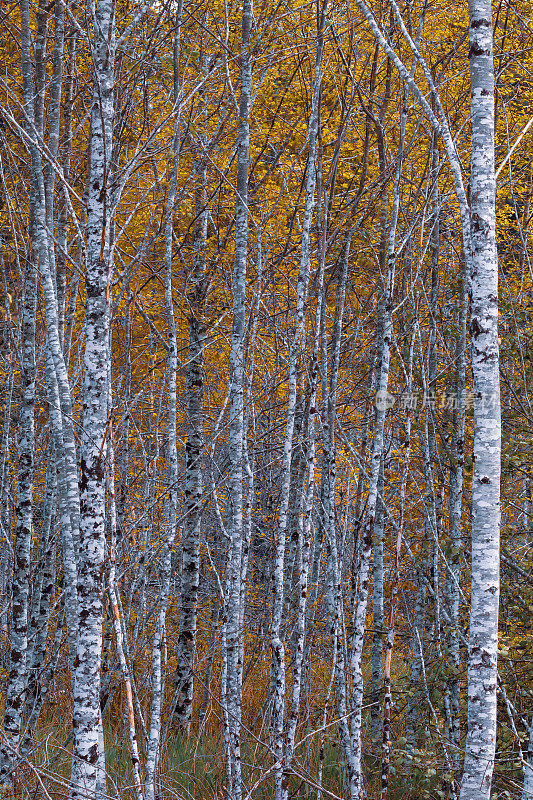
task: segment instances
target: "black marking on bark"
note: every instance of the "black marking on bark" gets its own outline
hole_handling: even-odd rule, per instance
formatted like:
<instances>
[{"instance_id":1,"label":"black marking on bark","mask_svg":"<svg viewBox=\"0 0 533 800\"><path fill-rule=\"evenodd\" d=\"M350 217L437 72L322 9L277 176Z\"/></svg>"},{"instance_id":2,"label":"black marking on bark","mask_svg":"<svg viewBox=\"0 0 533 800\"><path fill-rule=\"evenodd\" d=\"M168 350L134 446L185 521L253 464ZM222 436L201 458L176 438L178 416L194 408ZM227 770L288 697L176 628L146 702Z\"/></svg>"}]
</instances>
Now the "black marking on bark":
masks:
<instances>
[{"instance_id":1,"label":"black marking on bark","mask_svg":"<svg viewBox=\"0 0 533 800\"><path fill-rule=\"evenodd\" d=\"M471 321L471 332L473 337L476 338L481 334L484 332L477 318L473 317Z\"/></svg>"},{"instance_id":2,"label":"black marking on bark","mask_svg":"<svg viewBox=\"0 0 533 800\"><path fill-rule=\"evenodd\" d=\"M478 214L474 212L471 217L472 225L472 229L473 233L481 233L485 235L489 234L490 228L489 222L482 217Z\"/></svg>"},{"instance_id":3,"label":"black marking on bark","mask_svg":"<svg viewBox=\"0 0 533 800\"><path fill-rule=\"evenodd\" d=\"M469 53L469 58L477 57L482 56L490 56L490 49L485 49L481 47L475 42L470 46Z\"/></svg>"},{"instance_id":4,"label":"black marking on bark","mask_svg":"<svg viewBox=\"0 0 533 800\"><path fill-rule=\"evenodd\" d=\"M80 494L82 494L86 491L88 484L87 470L85 458L82 455L81 460L81 473L80 490Z\"/></svg>"},{"instance_id":5,"label":"black marking on bark","mask_svg":"<svg viewBox=\"0 0 533 800\"><path fill-rule=\"evenodd\" d=\"M93 744L89 750L86 758L87 762L93 764L97 762L98 758L98 748L96 744Z\"/></svg>"},{"instance_id":6,"label":"black marking on bark","mask_svg":"<svg viewBox=\"0 0 533 800\"><path fill-rule=\"evenodd\" d=\"M94 472L95 476L99 481L103 481L105 477L105 472L104 467L103 460L100 456L95 463Z\"/></svg>"}]
</instances>

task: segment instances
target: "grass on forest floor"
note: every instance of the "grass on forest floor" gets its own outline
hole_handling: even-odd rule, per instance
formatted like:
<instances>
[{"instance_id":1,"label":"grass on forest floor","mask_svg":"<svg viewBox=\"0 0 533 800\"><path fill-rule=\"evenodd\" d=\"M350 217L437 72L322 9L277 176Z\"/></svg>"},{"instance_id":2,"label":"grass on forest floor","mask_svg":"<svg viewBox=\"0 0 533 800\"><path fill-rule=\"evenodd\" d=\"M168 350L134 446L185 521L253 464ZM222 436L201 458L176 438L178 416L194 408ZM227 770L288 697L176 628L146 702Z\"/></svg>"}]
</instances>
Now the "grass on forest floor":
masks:
<instances>
[{"instance_id":1,"label":"grass on forest floor","mask_svg":"<svg viewBox=\"0 0 533 800\"><path fill-rule=\"evenodd\" d=\"M186 740L179 736L169 737L164 750L161 768L161 789L160 800L220 800L224 795L226 775L222 741L219 735L209 734L199 739L193 736ZM62 725L51 724L41 727L38 737L28 754L27 763L21 767L15 793L17 799L27 798L33 800L62 800L68 796L72 741L68 731ZM108 796L127 800L135 800L131 762L128 740L115 729L107 728L105 732L105 746ZM255 785L253 800L274 800L274 781L270 771L271 759L268 749L255 741L252 745L244 742L241 753L244 794ZM345 797L347 788L341 748L333 739L326 739L324 750L323 775L323 788L337 797ZM305 754L299 753L303 775L309 776L311 783L316 783L318 771L318 742L311 742ZM294 776L290 779L289 798L316 798L316 789L300 777Z\"/></svg>"},{"instance_id":2,"label":"grass on forest floor","mask_svg":"<svg viewBox=\"0 0 533 800\"><path fill-rule=\"evenodd\" d=\"M170 736L164 748L161 769L159 800L222 800L225 796L226 775L222 739L218 731L210 731L200 738L193 735L187 740L178 735ZM15 794L16 800L65 800L68 796L72 743L67 726L50 723L40 727L38 738L28 754L27 763L21 768ZM122 800L135 800L129 743L122 726L106 726L105 743L108 796ZM437 800L441 782L433 767L431 755L427 752L418 765L411 764L409 775L405 774L406 765L393 757L390 779L390 798ZM241 753L244 798L253 787L253 800L275 800L270 750L257 741L243 742ZM290 777L289 800L316 800L319 768L319 742L317 737L310 737L302 748L298 749L296 766L301 775ZM349 797L349 789L341 744L334 734L325 737L322 770L323 800ZM366 774L372 776L371 785L367 787L369 797L379 797L380 755L366 760Z\"/></svg>"}]
</instances>

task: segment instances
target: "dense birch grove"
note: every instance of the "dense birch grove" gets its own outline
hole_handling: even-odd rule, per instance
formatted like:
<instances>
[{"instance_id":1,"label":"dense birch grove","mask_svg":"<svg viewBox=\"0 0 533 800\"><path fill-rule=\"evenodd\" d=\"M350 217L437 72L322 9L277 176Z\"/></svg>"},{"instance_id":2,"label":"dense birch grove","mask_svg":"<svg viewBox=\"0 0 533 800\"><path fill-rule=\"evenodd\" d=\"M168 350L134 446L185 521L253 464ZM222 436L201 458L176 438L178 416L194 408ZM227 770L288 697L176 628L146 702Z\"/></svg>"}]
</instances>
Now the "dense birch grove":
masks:
<instances>
[{"instance_id":1,"label":"dense birch grove","mask_svg":"<svg viewBox=\"0 0 533 800\"><path fill-rule=\"evenodd\" d=\"M533 193L533 20L526 0L465 0L452 7L438 0L301 0L257 1L7 0L0 7L2 69L0 77L0 797L160 800L400 800L533 800L533 459L533 333L532 201Z\"/></svg>"}]
</instances>

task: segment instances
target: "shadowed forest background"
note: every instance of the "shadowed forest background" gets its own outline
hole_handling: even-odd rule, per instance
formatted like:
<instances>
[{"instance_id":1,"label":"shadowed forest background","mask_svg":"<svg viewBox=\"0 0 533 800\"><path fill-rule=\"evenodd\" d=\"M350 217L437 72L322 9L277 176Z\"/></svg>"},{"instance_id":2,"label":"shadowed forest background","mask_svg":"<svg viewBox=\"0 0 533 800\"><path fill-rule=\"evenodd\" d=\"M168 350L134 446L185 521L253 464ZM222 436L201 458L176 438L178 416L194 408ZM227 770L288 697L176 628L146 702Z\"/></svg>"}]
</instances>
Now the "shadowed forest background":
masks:
<instances>
[{"instance_id":1,"label":"shadowed forest background","mask_svg":"<svg viewBox=\"0 0 533 800\"><path fill-rule=\"evenodd\" d=\"M493 2L491 22L475 24L476 0L468 3L320 0L176 2L4 0L0 6L0 539L0 795L4 797L149 800L308 800L533 798L533 406L533 274L530 254L533 186L533 21L527 0ZM498 724L479 722L496 747L493 780L477 795L460 788L467 740L467 677L472 575L486 575L471 559L475 505L494 514L478 558L500 556L501 594L498 642L498 589L489 585L495 608L480 603L494 651L479 657L490 673ZM465 257L465 224L485 236L470 179L474 160L495 184L500 299L488 290L495 355L477 359L499 366L501 394L475 388L477 256ZM493 31L495 165L478 149L471 74L490 54L475 44L476 30ZM494 487L501 463L501 542L498 501L473 500L474 418L497 422L501 407L501 453L489 447L496 476L478 481Z\"/></svg>"}]
</instances>

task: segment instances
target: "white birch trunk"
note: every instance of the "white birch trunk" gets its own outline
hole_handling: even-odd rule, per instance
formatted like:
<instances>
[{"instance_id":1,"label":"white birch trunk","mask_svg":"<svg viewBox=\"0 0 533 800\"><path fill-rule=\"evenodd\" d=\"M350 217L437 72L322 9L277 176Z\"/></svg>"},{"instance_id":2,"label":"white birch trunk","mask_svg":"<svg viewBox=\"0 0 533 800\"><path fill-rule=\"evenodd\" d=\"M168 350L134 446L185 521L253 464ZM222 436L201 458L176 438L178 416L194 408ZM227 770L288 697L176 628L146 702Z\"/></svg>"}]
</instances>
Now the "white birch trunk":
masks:
<instances>
[{"instance_id":1,"label":"white birch trunk","mask_svg":"<svg viewBox=\"0 0 533 800\"><path fill-rule=\"evenodd\" d=\"M172 287L172 257L174 226L173 222L177 185L179 150L180 120L179 91L179 65L181 22L183 3L179 2L176 13L173 49L173 76L174 86L173 99L177 106L174 121L174 128L172 146L172 168L166 206L165 235L165 299L168 342L169 346L167 372L168 378L168 419L167 423L168 467L168 535L174 542L177 531L178 456L177 439L177 340ZM150 752L147 764L147 798L154 794L155 765L158 757L155 751L159 746L159 741L155 741L154 734L159 740L160 730L160 719L157 723L152 715ZM161 646L154 640L153 664L155 669L153 673L153 711L156 694L161 690L157 687L161 680L158 674L161 668L156 651ZM157 637L162 636L164 619L158 626ZM163 581L167 581L164 574Z\"/></svg>"},{"instance_id":2,"label":"white birch trunk","mask_svg":"<svg viewBox=\"0 0 533 800\"><path fill-rule=\"evenodd\" d=\"M417 590L411 632L410 648L411 652L410 689L407 701L406 718L406 741L407 763L412 757L412 751L417 747L417 739L421 724L421 711L422 697L420 687L422 672L425 620L425 612L427 589L425 572L427 568L427 560L425 551L428 545L427 530L426 527L422 547L422 551L420 563L417 568Z\"/></svg>"},{"instance_id":3,"label":"white birch trunk","mask_svg":"<svg viewBox=\"0 0 533 800\"><path fill-rule=\"evenodd\" d=\"M383 506L384 480L384 460L382 460L378 482L378 496L373 538L373 601L372 634L371 683L370 689L371 739L372 747L374 753L380 740L381 728L381 683L383 648L384 598L384 541L384 529L385 515Z\"/></svg>"},{"instance_id":4,"label":"white birch trunk","mask_svg":"<svg viewBox=\"0 0 533 800\"><path fill-rule=\"evenodd\" d=\"M403 535L407 479L408 480L411 439L411 410L409 406L406 410L405 423L405 437L403 441L403 469L400 489L399 504L399 520L396 539L394 573L392 582L389 615L389 622L385 648L385 660L383 674L384 691L383 704L383 734L382 743L381 800L387 800L389 793L391 738L390 732L391 722L392 700L391 668L395 634L396 614L401 577L401 565L400 561ZM409 353L408 376L406 389L408 398L412 393L413 359L415 332L413 332Z\"/></svg>"},{"instance_id":5,"label":"white birch trunk","mask_svg":"<svg viewBox=\"0 0 533 800\"><path fill-rule=\"evenodd\" d=\"M176 529L172 524L170 504L167 499L167 524L161 543L158 569L154 570L159 579L159 591L155 605L155 616L151 654L151 693L150 716L147 733L146 762L144 788L146 800L153 800L159 793L158 775L161 753L160 744L161 740L162 716L165 685L166 647L166 617L170 595L172 572L172 551L175 539ZM160 418L164 404L162 391L159 400L159 407L152 434L154 442L150 460L149 477L147 484L147 496L152 497L156 494L157 466L160 454L159 443ZM157 537L154 518L152 513L146 527L146 542L154 541Z\"/></svg>"},{"instance_id":6,"label":"white birch trunk","mask_svg":"<svg viewBox=\"0 0 533 800\"><path fill-rule=\"evenodd\" d=\"M288 776L294 752L295 738L299 718L305 668L307 621L307 609L309 590L309 578L312 531L312 516L315 486L316 425L317 407L318 363L322 310L324 299L324 276L325 260L322 256L319 261L319 270L317 280L317 305L315 319L313 344L309 377L309 392L307 426L307 435L304 444L304 475L308 484L302 484L303 504L302 513L298 514L296 523L298 532L296 573L297 577L297 608L295 626L295 644L293 656L291 706L288 718L287 731L284 752L284 773ZM288 797L288 786L283 786L284 797Z\"/></svg>"},{"instance_id":7,"label":"white birch trunk","mask_svg":"<svg viewBox=\"0 0 533 800\"><path fill-rule=\"evenodd\" d=\"M471 117L471 298L472 365L474 384L474 462L472 496L472 572L468 680L468 725L464 766L460 792L460 800L489 800L496 743L496 712L499 581L500 478L501 439L498 328L498 261L496 244L494 142L494 77L491 6L489 0L469 0L470 33Z\"/></svg>"},{"instance_id":8,"label":"white birch trunk","mask_svg":"<svg viewBox=\"0 0 533 800\"><path fill-rule=\"evenodd\" d=\"M47 358L47 376L50 418L59 466L58 483L64 545L63 557L67 591L69 595L67 605L67 625L71 647L71 662L75 655L74 650L77 632L77 583L75 549L79 526L79 494L76 450L73 426L72 405L67 371L60 344L57 305L53 276L53 251L49 246L45 202L46 194L41 150L37 139L40 122L34 111L30 15L28 0L20 0L21 22L21 67L23 82L25 125L27 129L33 190L31 194L32 240L39 266L46 314Z\"/></svg>"},{"instance_id":9,"label":"white birch trunk","mask_svg":"<svg viewBox=\"0 0 533 800\"><path fill-rule=\"evenodd\" d=\"M169 599L173 540L169 536L164 543L160 574L162 587L158 601L158 609L152 643L151 686L152 694L148 735L144 788L145 800L155 800L157 793L157 775L160 759L161 717L163 708L165 649L166 626L165 622Z\"/></svg>"},{"instance_id":10,"label":"white birch trunk","mask_svg":"<svg viewBox=\"0 0 533 800\"><path fill-rule=\"evenodd\" d=\"M180 615L176 677L178 695L174 718L182 732L188 737L191 721L193 695L194 657L195 653L200 560L199 549L200 545L202 486L203 408L203 354L205 346L205 324L203 319L208 213L206 191L207 172L205 163L199 163L197 168L198 182L195 191L195 222L193 268L188 278L188 297L189 345L186 388L187 422L185 501L182 540L182 561L180 605Z\"/></svg>"},{"instance_id":11,"label":"white birch trunk","mask_svg":"<svg viewBox=\"0 0 533 800\"><path fill-rule=\"evenodd\" d=\"M168 410L167 433L168 455L168 491L167 508L168 522L160 569L161 589L152 646L152 695L147 747L144 790L146 800L154 800L157 793L157 775L159 766L164 684L164 660L166 629L166 615L169 601L172 567L172 549L177 533L177 492L178 470L177 433L177 337L172 292L173 213L175 204L178 163L180 116L179 97L179 56L183 3L179 1L176 13L173 46L173 65L174 99L177 103L172 146L172 169L166 207L165 234L165 302L169 347L167 371L168 377ZM155 483L157 456L153 461L153 472L152 479ZM158 434L156 429L156 453Z\"/></svg>"},{"instance_id":12,"label":"white birch trunk","mask_svg":"<svg viewBox=\"0 0 533 800\"><path fill-rule=\"evenodd\" d=\"M357 797L362 777L360 742L357 729L353 725L354 700L347 697L346 645L344 633L342 588L343 548L339 551L335 521L336 466L335 435L336 406L342 323L352 235L353 231L349 229L345 242L341 273L337 290L335 314L331 345L330 374L328 390L324 391L323 454L325 478L323 508L326 540L328 548L328 570L329 576L328 609L330 620L330 633L335 651L333 671L340 735L345 755L350 788L350 798ZM325 385L327 367L326 366L325 330L323 330L323 352L322 379ZM349 665L351 671L352 663L350 658Z\"/></svg>"},{"instance_id":13,"label":"white birch trunk","mask_svg":"<svg viewBox=\"0 0 533 800\"><path fill-rule=\"evenodd\" d=\"M51 446L47 471L40 546L41 556L39 560L37 584L34 588L30 626L30 640L28 644L27 661L28 682L26 704L31 716L40 702L41 688L41 676L45 662L50 615L50 606L55 580L55 520L57 487L55 451Z\"/></svg>"},{"instance_id":14,"label":"white birch trunk","mask_svg":"<svg viewBox=\"0 0 533 800\"><path fill-rule=\"evenodd\" d=\"M4 239L4 234L0 234L0 267L3 277L3 298L5 310L5 316L2 327L2 343L0 352L6 366L6 370L2 396L1 412L3 416L0 443L0 535L6 538L10 529L9 478L9 468L11 448L10 426L12 407L14 374L15 368L13 322L10 310L10 297L8 292L6 262L3 257ZM10 570L10 551L3 553L0 563L1 577L0 576L2 596L7 585L7 577ZM0 625L2 630L7 632L7 607L0 610ZM0 180L3 187L5 184L5 178L3 161L0 153Z\"/></svg>"},{"instance_id":15,"label":"white birch trunk","mask_svg":"<svg viewBox=\"0 0 533 800\"><path fill-rule=\"evenodd\" d=\"M352 800L360 800L364 792L361 758L362 754L362 714L363 692L362 654L369 589L369 580L372 539L375 523L379 478L384 446L384 429L388 403L388 386L393 323L392 314L394 281L396 261L396 234L400 203L400 187L406 118L407 95L405 91L396 169L392 211L387 243L387 271L383 303L383 315L376 373L376 410L366 515L361 534L360 551L358 565L358 591L352 623L353 632L351 646L350 670L353 686L351 736L356 756L356 772L352 785Z\"/></svg>"},{"instance_id":16,"label":"white birch trunk","mask_svg":"<svg viewBox=\"0 0 533 800\"><path fill-rule=\"evenodd\" d=\"M452 797L457 795L461 753L460 686L460 593L462 540L461 521L463 490L465 435L466 388L465 362L466 350L466 330L468 307L468 293L466 275L463 273L459 319L459 335L456 348L455 364L456 374L456 392L453 416L453 438L452 461L450 468L450 484L449 517L451 552L449 559L448 590L447 595L447 612L450 619L449 649L453 673L448 690L449 700L449 723L450 755L454 771L450 792Z\"/></svg>"},{"instance_id":17,"label":"white birch trunk","mask_svg":"<svg viewBox=\"0 0 533 800\"><path fill-rule=\"evenodd\" d=\"M36 371L35 360L36 309L36 248L32 246L32 251L27 260L24 279L24 298L22 314L21 347L21 375L20 429L18 449L18 485L16 505L16 522L13 571L11 627L9 642L9 668L3 724L6 740L1 742L0 757L0 784L9 787L12 783L13 758L19 745L23 712L26 694L28 675L28 643L30 562L33 516L34 448L35 444L34 415ZM33 240L35 230L31 230Z\"/></svg>"},{"instance_id":18,"label":"white birch trunk","mask_svg":"<svg viewBox=\"0 0 533 800\"><path fill-rule=\"evenodd\" d=\"M109 249L111 196L110 185L114 109L113 100L115 30L114 7L112 0L99 0L94 13L93 61L94 67L94 83L91 118L90 161L87 200L87 259L85 281L87 301L85 324L84 379L82 414L80 508L80 526L78 546L78 620L73 722L74 736L71 799L94 797L100 792L105 792L105 777L102 773L102 724L100 708L100 678L103 610L102 602L105 543L105 466L108 407L109 310L112 269Z\"/></svg>"},{"instance_id":19,"label":"white birch trunk","mask_svg":"<svg viewBox=\"0 0 533 800\"><path fill-rule=\"evenodd\" d=\"M245 384L244 353L246 309L246 280L248 253L248 202L249 136L252 83L251 33L253 21L253 0L244 0L242 14L241 74L240 81L239 124L237 148L236 209L235 229L236 233L233 281L233 318L230 353L230 421L228 451L230 467L229 484L230 506L228 563L226 573L224 639L224 703L227 770L227 795L230 800L241 800L242 792L240 731L242 707L241 680L241 632L242 566L244 530L243 510L244 446L244 388Z\"/></svg>"},{"instance_id":20,"label":"white birch trunk","mask_svg":"<svg viewBox=\"0 0 533 800\"><path fill-rule=\"evenodd\" d=\"M281 498L276 535L276 544L273 583L273 603L271 637L273 685L273 722L272 729L273 751L275 762L275 782L276 800L282 800L288 790L288 780L283 777L283 753L285 705L285 653L282 638L282 624L284 604L286 539L289 519L289 509L292 451L297 399L298 368L304 343L305 329L305 307L308 291L311 257L311 228L314 212L317 163L317 140L320 100L321 70L323 47L323 29L327 3L324 2L318 22L318 37L315 63L311 113L308 130L309 143L304 214L302 229L300 263L296 293L296 332L290 346L289 361L287 416L284 441L281 483Z\"/></svg>"},{"instance_id":21,"label":"white birch trunk","mask_svg":"<svg viewBox=\"0 0 533 800\"><path fill-rule=\"evenodd\" d=\"M142 784L140 774L140 760L136 729L131 676L124 645L124 625L119 604L119 589L116 578L117 522L115 484L115 453L113 437L113 430L110 421L108 440L108 461L107 480L109 499L109 522L110 538L109 547L110 565L108 574L107 585L108 594L111 606L116 649L126 695L126 710L125 715L129 738L130 750L136 800L143 800ZM108 407L112 408L112 383L111 364L108 362ZM109 332L111 349L111 332Z\"/></svg>"}]
</instances>

